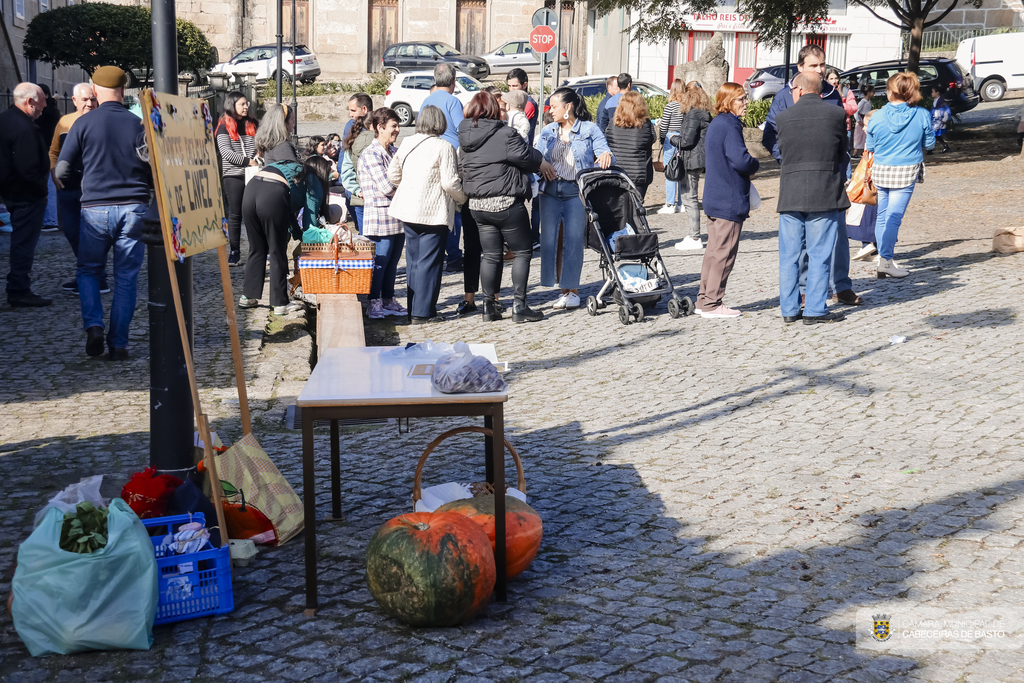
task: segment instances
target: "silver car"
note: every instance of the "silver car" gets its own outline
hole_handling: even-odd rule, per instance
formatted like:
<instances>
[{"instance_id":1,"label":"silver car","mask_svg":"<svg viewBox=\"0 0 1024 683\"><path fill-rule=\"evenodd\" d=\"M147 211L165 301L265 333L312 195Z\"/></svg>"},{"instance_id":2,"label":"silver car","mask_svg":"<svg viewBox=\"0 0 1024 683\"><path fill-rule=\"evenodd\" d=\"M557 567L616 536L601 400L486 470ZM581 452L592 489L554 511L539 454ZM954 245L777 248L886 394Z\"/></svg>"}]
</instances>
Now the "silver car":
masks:
<instances>
[{"instance_id":1,"label":"silver car","mask_svg":"<svg viewBox=\"0 0 1024 683\"><path fill-rule=\"evenodd\" d=\"M785 70L785 64L757 69L743 82L743 87L750 101L754 101L771 98L785 87L789 79L784 79L783 74ZM789 67L789 77L790 79L798 72L795 62ZM829 65L825 65L828 70L834 69Z\"/></svg>"},{"instance_id":2,"label":"silver car","mask_svg":"<svg viewBox=\"0 0 1024 683\"><path fill-rule=\"evenodd\" d=\"M494 50L481 56L489 65L492 73L503 75L513 68L521 68L530 73L540 73L540 61L537 55L529 46L529 41L514 40L506 43ZM562 52L560 61L561 69L568 68L569 61L566 53ZM553 69L553 60L546 65L545 76L551 76Z\"/></svg>"}]
</instances>

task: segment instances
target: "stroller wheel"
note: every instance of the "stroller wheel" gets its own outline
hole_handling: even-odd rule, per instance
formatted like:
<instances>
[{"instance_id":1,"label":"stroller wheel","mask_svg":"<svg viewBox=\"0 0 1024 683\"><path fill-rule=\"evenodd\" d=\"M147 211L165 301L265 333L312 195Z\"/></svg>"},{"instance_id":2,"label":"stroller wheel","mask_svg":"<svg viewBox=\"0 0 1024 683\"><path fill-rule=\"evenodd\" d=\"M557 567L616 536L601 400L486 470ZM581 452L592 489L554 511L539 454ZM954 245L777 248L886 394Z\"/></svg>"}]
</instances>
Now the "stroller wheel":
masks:
<instances>
[{"instance_id":1,"label":"stroller wheel","mask_svg":"<svg viewBox=\"0 0 1024 683\"><path fill-rule=\"evenodd\" d=\"M670 317L674 319L679 318L682 314L681 306L679 302L674 299L670 299L667 304L668 310Z\"/></svg>"},{"instance_id":2,"label":"stroller wheel","mask_svg":"<svg viewBox=\"0 0 1024 683\"><path fill-rule=\"evenodd\" d=\"M628 308L624 305L620 305L618 311L619 318L620 322L624 325L629 325L631 321L630 320L630 313Z\"/></svg>"},{"instance_id":3,"label":"stroller wheel","mask_svg":"<svg viewBox=\"0 0 1024 683\"><path fill-rule=\"evenodd\" d=\"M683 297L681 301L681 305L682 311L684 315L688 316L693 314L695 309L692 300L688 297Z\"/></svg>"},{"instance_id":4,"label":"stroller wheel","mask_svg":"<svg viewBox=\"0 0 1024 683\"><path fill-rule=\"evenodd\" d=\"M645 313L643 307L640 303L633 303L632 310L637 323L642 322L644 319Z\"/></svg>"},{"instance_id":5,"label":"stroller wheel","mask_svg":"<svg viewBox=\"0 0 1024 683\"><path fill-rule=\"evenodd\" d=\"M596 297L592 296L587 297L586 309L588 314L592 316L596 316L598 309L598 303Z\"/></svg>"}]
</instances>

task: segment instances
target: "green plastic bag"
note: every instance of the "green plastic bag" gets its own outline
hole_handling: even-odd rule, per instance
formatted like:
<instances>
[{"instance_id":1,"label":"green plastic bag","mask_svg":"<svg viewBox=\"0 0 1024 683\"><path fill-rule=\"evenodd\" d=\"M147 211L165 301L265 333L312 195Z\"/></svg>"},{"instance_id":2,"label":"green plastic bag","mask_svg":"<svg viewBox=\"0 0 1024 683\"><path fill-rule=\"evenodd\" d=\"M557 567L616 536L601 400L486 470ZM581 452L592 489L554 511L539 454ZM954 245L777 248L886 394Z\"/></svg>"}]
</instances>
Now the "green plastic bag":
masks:
<instances>
[{"instance_id":1,"label":"green plastic bag","mask_svg":"<svg viewBox=\"0 0 1024 683\"><path fill-rule=\"evenodd\" d=\"M66 654L86 650L121 649L149 649L153 641L153 626L158 600L158 572L153 545L142 522L122 499L110 501L106 546L88 554L73 553L58 548L64 515L62 511L51 508L38 526L19 548L18 563L12 585L14 597L12 609L15 628L33 657L51 653Z\"/></svg>"}]
</instances>

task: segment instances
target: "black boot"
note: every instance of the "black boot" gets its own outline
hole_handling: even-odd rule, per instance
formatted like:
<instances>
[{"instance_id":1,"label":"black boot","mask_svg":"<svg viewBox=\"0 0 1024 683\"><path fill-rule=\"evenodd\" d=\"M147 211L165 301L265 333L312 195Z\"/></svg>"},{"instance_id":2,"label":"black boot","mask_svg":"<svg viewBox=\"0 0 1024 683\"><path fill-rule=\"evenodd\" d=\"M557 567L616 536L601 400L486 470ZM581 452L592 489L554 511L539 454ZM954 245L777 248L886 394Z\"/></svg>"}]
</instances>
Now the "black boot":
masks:
<instances>
[{"instance_id":1,"label":"black boot","mask_svg":"<svg viewBox=\"0 0 1024 683\"><path fill-rule=\"evenodd\" d=\"M513 301L513 313L512 320L517 323L541 321L545 315L538 311L530 309L525 302Z\"/></svg>"},{"instance_id":2,"label":"black boot","mask_svg":"<svg viewBox=\"0 0 1024 683\"><path fill-rule=\"evenodd\" d=\"M482 302L482 315L484 322L491 322L503 319L501 313L497 311L494 299L486 298Z\"/></svg>"}]
</instances>

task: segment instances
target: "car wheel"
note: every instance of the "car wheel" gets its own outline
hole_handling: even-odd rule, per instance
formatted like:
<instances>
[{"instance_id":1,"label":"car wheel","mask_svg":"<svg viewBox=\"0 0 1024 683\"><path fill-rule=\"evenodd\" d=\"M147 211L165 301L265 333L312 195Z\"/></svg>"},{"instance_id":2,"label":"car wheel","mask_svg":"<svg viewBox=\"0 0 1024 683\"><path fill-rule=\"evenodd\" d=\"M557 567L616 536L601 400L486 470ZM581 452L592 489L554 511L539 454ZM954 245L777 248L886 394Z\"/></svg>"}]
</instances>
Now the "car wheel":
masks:
<instances>
[{"instance_id":1,"label":"car wheel","mask_svg":"<svg viewBox=\"0 0 1024 683\"><path fill-rule=\"evenodd\" d=\"M553 73L553 63L547 62L544 67L544 73L545 77L551 77Z\"/></svg>"},{"instance_id":2,"label":"car wheel","mask_svg":"<svg viewBox=\"0 0 1024 683\"><path fill-rule=\"evenodd\" d=\"M981 89L981 95L985 101L998 101L1002 99L1005 93L1006 87L1004 83L998 79L990 79L984 83Z\"/></svg>"},{"instance_id":3,"label":"car wheel","mask_svg":"<svg viewBox=\"0 0 1024 683\"><path fill-rule=\"evenodd\" d=\"M287 72L282 72L282 84L289 83L291 82L291 74ZM270 80L276 83L277 77L277 73L276 71L270 75Z\"/></svg>"},{"instance_id":4,"label":"car wheel","mask_svg":"<svg viewBox=\"0 0 1024 683\"><path fill-rule=\"evenodd\" d=\"M387 68L384 70L385 78L389 84L394 82L400 72L394 68Z\"/></svg>"},{"instance_id":5,"label":"car wheel","mask_svg":"<svg viewBox=\"0 0 1024 683\"><path fill-rule=\"evenodd\" d=\"M393 111L398 115L400 126L408 126L413 124L414 114L412 109L408 104L402 103L401 104L397 104L392 107Z\"/></svg>"}]
</instances>

